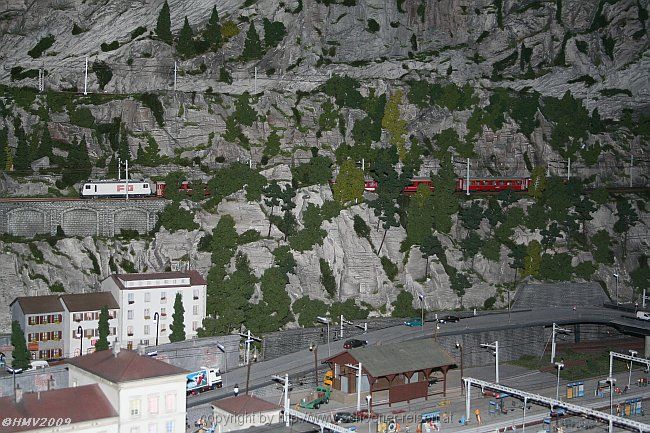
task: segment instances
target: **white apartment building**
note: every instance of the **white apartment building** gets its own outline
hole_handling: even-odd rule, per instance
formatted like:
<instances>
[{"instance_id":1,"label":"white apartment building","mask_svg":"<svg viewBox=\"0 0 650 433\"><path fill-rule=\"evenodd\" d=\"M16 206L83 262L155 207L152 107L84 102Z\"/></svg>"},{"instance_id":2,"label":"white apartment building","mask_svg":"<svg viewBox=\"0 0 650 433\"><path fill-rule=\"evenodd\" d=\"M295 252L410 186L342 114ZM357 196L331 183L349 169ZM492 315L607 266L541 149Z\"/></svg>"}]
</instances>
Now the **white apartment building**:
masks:
<instances>
[{"instance_id":1,"label":"white apartment building","mask_svg":"<svg viewBox=\"0 0 650 433\"><path fill-rule=\"evenodd\" d=\"M184 433L186 416L186 377L187 371L150 357L139 355L136 351L120 350L119 345L115 345L112 350L101 351L69 360L69 389L81 389L89 385L95 385L99 387L118 415L117 425L119 433ZM79 409L84 408L81 402Z\"/></svg>"},{"instance_id":2,"label":"white apartment building","mask_svg":"<svg viewBox=\"0 0 650 433\"><path fill-rule=\"evenodd\" d=\"M16 298L10 305L13 320L18 321L24 333L28 348L33 359L41 359L52 360L64 357L71 357L93 352L95 344L99 337L98 328L100 311L102 307L107 306L109 313L109 343L114 341L120 327L118 320L118 305L111 292L95 292L91 293L37 296Z\"/></svg>"},{"instance_id":3,"label":"white apartment building","mask_svg":"<svg viewBox=\"0 0 650 433\"><path fill-rule=\"evenodd\" d=\"M101 287L103 291L111 292L117 301L119 308L119 340L125 348L132 349L141 344L146 346L169 343L175 297L177 293L181 293L184 310L184 320L186 339L195 338L206 314L206 281L197 271L192 270L185 272L171 272L144 274L114 274L102 281Z\"/></svg>"},{"instance_id":4,"label":"white apartment building","mask_svg":"<svg viewBox=\"0 0 650 433\"><path fill-rule=\"evenodd\" d=\"M96 343L99 338L99 317L101 310L105 305L108 309L109 319L109 343L113 342L119 328L118 319L118 305L113 295L107 292L63 295L59 297L64 309L63 319L64 349L64 357L68 358L94 352Z\"/></svg>"}]
</instances>

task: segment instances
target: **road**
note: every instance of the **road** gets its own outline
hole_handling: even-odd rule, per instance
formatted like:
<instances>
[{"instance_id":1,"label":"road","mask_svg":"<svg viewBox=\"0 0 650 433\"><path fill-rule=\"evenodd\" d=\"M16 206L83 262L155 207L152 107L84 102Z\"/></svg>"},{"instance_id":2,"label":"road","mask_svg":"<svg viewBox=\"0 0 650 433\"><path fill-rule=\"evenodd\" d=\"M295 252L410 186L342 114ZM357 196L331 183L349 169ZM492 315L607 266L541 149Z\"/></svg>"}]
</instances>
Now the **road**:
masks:
<instances>
[{"instance_id":1,"label":"road","mask_svg":"<svg viewBox=\"0 0 650 433\"><path fill-rule=\"evenodd\" d=\"M650 322L645 322L631 318L630 314L624 314L614 309L579 307L574 311L571 307L565 308L551 308L535 310L516 311L468 317L457 322L440 324L439 336L447 336L496 330L516 329L525 326L550 326L554 323L565 325L580 323L600 323L605 324L615 321L621 321L648 330L646 335L650 334ZM272 383L271 375L304 374L313 371L314 355L307 349L291 353L274 359L256 363L251 366L250 389L256 389ZM372 344L383 344L421 338L430 338L433 334L436 323L427 321L423 327L396 326L369 332L362 337ZM244 391L246 380L246 368L240 367L223 374L225 387L187 398L187 407L192 407L231 395L233 386L238 383L240 391ZM343 341L331 341L329 353L333 355L342 351ZM319 347L319 363L329 357L326 344Z\"/></svg>"}]
</instances>

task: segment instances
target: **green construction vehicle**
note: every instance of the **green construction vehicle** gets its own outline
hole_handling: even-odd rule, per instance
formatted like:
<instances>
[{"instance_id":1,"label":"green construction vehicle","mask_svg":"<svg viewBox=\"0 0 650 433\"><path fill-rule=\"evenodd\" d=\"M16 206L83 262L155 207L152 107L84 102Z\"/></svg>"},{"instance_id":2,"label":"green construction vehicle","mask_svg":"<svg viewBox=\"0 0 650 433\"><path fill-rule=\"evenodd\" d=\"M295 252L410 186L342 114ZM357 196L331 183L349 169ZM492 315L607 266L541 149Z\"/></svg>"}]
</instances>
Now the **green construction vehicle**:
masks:
<instances>
[{"instance_id":1,"label":"green construction vehicle","mask_svg":"<svg viewBox=\"0 0 650 433\"><path fill-rule=\"evenodd\" d=\"M328 404L331 394L331 388L323 386L316 387L315 393L311 395L311 400L303 399L300 404L300 408L311 409L318 409L321 404Z\"/></svg>"}]
</instances>

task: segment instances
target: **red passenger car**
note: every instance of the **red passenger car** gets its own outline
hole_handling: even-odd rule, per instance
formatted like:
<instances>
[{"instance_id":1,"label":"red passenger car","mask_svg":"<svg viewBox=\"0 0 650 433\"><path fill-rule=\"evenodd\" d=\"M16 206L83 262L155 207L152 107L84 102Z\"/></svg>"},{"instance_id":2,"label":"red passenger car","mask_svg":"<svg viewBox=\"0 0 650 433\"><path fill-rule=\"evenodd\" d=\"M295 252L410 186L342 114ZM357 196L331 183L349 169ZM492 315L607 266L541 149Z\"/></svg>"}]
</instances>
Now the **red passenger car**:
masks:
<instances>
[{"instance_id":1,"label":"red passenger car","mask_svg":"<svg viewBox=\"0 0 650 433\"><path fill-rule=\"evenodd\" d=\"M531 178L470 178L469 183L469 192L494 191L496 192L505 190L520 191L527 191L531 183ZM457 178L456 189L459 191L467 191L467 178Z\"/></svg>"}]
</instances>

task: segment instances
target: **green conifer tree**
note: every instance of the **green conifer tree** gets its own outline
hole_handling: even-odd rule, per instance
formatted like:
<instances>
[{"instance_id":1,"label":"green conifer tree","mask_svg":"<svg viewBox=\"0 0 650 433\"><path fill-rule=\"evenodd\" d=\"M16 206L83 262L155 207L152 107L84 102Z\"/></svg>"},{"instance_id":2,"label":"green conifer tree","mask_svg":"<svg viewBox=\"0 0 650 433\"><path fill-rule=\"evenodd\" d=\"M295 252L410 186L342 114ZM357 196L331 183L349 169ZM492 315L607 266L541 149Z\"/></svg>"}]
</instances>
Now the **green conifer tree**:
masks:
<instances>
[{"instance_id":1,"label":"green conifer tree","mask_svg":"<svg viewBox=\"0 0 650 433\"><path fill-rule=\"evenodd\" d=\"M209 20L203 33L203 37L204 41L215 53L222 43L221 26L219 22L219 17L218 12L216 6L214 6Z\"/></svg>"},{"instance_id":2,"label":"green conifer tree","mask_svg":"<svg viewBox=\"0 0 650 433\"><path fill-rule=\"evenodd\" d=\"M167 0L165 0L158 17L155 31L157 36L163 41L172 46L173 41L173 37L171 31L171 22L169 4L168 6Z\"/></svg>"},{"instance_id":3,"label":"green conifer tree","mask_svg":"<svg viewBox=\"0 0 650 433\"><path fill-rule=\"evenodd\" d=\"M176 46L176 50L179 55L183 58L190 58L194 56L196 52L193 37L193 32L186 15L184 22L184 24L179 35L178 41Z\"/></svg>"},{"instance_id":4,"label":"green conifer tree","mask_svg":"<svg viewBox=\"0 0 650 433\"><path fill-rule=\"evenodd\" d=\"M364 188L364 175L361 169L359 169L353 161L348 159L342 164L335 183L332 188L334 197L340 204L344 204L362 199Z\"/></svg>"},{"instance_id":5,"label":"green conifer tree","mask_svg":"<svg viewBox=\"0 0 650 433\"><path fill-rule=\"evenodd\" d=\"M12 324L11 345L13 346L12 355L12 368L17 369L27 369L30 364L31 355L27 347L24 334L19 322L14 320Z\"/></svg>"},{"instance_id":6,"label":"green conifer tree","mask_svg":"<svg viewBox=\"0 0 650 433\"><path fill-rule=\"evenodd\" d=\"M120 135L120 139L118 149L118 155L122 163L128 160L131 160L131 153L128 141L128 132L126 128L122 128L122 131Z\"/></svg>"},{"instance_id":7,"label":"green conifer tree","mask_svg":"<svg viewBox=\"0 0 650 433\"><path fill-rule=\"evenodd\" d=\"M170 342L174 342L183 341L186 339L185 331L184 318L184 312L185 312L182 301L182 295L179 293L177 293L175 298L174 307L174 312L172 316L173 320L172 324L169 326L172 332L169 337Z\"/></svg>"},{"instance_id":8,"label":"green conifer tree","mask_svg":"<svg viewBox=\"0 0 650 433\"><path fill-rule=\"evenodd\" d=\"M29 145L21 124L20 118L16 117L14 121L14 129L17 142L17 146L14 161L15 170L23 172L31 170L31 165L32 159Z\"/></svg>"},{"instance_id":9,"label":"green conifer tree","mask_svg":"<svg viewBox=\"0 0 650 433\"><path fill-rule=\"evenodd\" d=\"M6 129L0 129L0 171L3 171L7 169L7 162L8 134Z\"/></svg>"},{"instance_id":10,"label":"green conifer tree","mask_svg":"<svg viewBox=\"0 0 650 433\"><path fill-rule=\"evenodd\" d=\"M253 23L251 23L246 35L243 52L241 58L246 61L249 60L253 60L261 58L263 54L263 50L258 33Z\"/></svg>"},{"instance_id":11,"label":"green conifer tree","mask_svg":"<svg viewBox=\"0 0 650 433\"><path fill-rule=\"evenodd\" d=\"M103 306L100 311L99 319L98 324L98 330L99 338L95 345L95 350L98 351L108 350L109 346L108 337L110 332L109 327L109 315L107 306Z\"/></svg>"},{"instance_id":12,"label":"green conifer tree","mask_svg":"<svg viewBox=\"0 0 650 433\"><path fill-rule=\"evenodd\" d=\"M71 149L66 159L62 179L63 186L71 186L78 182L88 179L90 175L92 168L89 156L85 137L83 137L81 143L77 144L77 139L75 138L72 144Z\"/></svg>"},{"instance_id":13,"label":"green conifer tree","mask_svg":"<svg viewBox=\"0 0 650 433\"><path fill-rule=\"evenodd\" d=\"M41 137L37 151L37 157L40 158L46 156L52 156L53 142L51 135L47 126L45 126L43 133Z\"/></svg>"}]
</instances>

